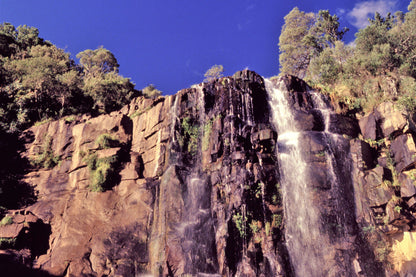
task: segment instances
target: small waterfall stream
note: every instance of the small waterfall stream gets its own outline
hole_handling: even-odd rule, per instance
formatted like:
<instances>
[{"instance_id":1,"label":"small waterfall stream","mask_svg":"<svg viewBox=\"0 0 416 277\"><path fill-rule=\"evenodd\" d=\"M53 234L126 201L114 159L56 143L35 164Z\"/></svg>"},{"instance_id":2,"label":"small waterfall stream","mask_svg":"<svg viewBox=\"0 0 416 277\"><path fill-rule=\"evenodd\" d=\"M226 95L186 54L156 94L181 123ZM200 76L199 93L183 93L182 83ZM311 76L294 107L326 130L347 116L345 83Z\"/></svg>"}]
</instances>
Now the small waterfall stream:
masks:
<instances>
[{"instance_id":1,"label":"small waterfall stream","mask_svg":"<svg viewBox=\"0 0 416 277\"><path fill-rule=\"evenodd\" d=\"M184 271L186 274L202 276L209 276L217 271L217 261L211 257L215 257L214 250L214 233L210 209L211 204L210 199L211 190L206 175L202 174L201 167L202 152L200 145L201 139L198 140L198 150L195 154L195 159L194 164L185 180L187 193L186 194L184 212L182 222L177 229L181 242L182 250L185 254L185 260ZM205 122L205 107L203 88L200 84L193 87L196 91L197 97L197 103L199 138L203 137L204 126Z\"/></svg>"},{"instance_id":2,"label":"small waterfall stream","mask_svg":"<svg viewBox=\"0 0 416 277\"><path fill-rule=\"evenodd\" d=\"M341 254L340 245L347 240L342 237L338 239L330 235L329 228L323 220L326 216L322 210L328 205L320 196L319 192L310 184L315 169L306 162L306 150L302 148L303 142L309 134L298 129L293 110L288 101L289 93L285 87L281 84L274 85L270 80L265 80L266 89L269 95L269 102L272 112L272 123L278 132L277 151L281 181L285 220L285 235L287 247L296 276L343 276L340 272L348 273L345 276L350 276L349 261ZM316 99L314 104L321 113L325 124L325 129L322 135L318 135L324 140L320 143L325 144L326 175L328 180L335 189L331 189L329 200L331 208L337 206L334 212L337 217L341 210L339 204L344 202L336 200L342 189L338 189L337 175L334 169L335 158L330 143L336 143L338 135L334 135L334 140L329 132L330 111L322 99ZM341 214L336 222L342 222L343 218ZM338 259L341 255L344 258ZM318 132L309 132L315 134Z\"/></svg>"}]
</instances>

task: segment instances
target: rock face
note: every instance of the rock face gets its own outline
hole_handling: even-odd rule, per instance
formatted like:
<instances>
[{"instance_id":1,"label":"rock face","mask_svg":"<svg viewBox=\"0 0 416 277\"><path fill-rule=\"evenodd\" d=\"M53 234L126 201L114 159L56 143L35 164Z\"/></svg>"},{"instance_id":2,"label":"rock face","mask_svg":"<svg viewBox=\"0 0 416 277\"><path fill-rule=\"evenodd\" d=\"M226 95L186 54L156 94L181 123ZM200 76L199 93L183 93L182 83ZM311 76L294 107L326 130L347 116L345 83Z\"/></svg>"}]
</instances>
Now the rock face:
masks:
<instances>
[{"instance_id":1,"label":"rock face","mask_svg":"<svg viewBox=\"0 0 416 277\"><path fill-rule=\"evenodd\" d=\"M175 95L153 99L137 98L119 111L97 117L79 116L46 123L26 130L21 138L26 144L20 156L34 164L21 180L36 190L36 199L25 206L23 210L2 212L12 218L12 223L0 227L1 244L0 269L9 268L3 261L15 260L35 273L57 276L135 276L149 274L156 276L208 276L299 276L287 246L285 210L282 199L282 173L278 160L285 150L278 142L279 133L271 121L272 116L264 80L254 72L244 70L232 76L201 84L180 91ZM345 276L390 276L414 274L415 255L404 255L404 246L414 236L416 204L415 175L415 135L409 127L408 115L402 113L392 104L384 104L372 113L358 120L333 113L328 106L316 102L315 96L303 81L289 76L274 82L285 85L289 93L289 102L298 126L302 131L301 148L311 173L310 185L315 206L321 210L322 227L337 248L337 257L345 266ZM329 272L327 276L338 276L341 266L338 272ZM332 172L337 176L336 186Z\"/></svg>"}]
</instances>

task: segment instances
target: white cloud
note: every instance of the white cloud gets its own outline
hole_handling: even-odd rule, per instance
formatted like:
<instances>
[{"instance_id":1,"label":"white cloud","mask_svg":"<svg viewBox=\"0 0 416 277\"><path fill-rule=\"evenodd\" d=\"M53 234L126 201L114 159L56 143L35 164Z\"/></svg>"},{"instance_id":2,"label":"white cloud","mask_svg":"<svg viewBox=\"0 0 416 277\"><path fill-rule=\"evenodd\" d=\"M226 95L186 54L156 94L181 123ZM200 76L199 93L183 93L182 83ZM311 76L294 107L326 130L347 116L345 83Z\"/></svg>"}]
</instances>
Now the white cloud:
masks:
<instances>
[{"instance_id":1,"label":"white cloud","mask_svg":"<svg viewBox=\"0 0 416 277\"><path fill-rule=\"evenodd\" d=\"M396 5L397 1L387 0L379 0L377 1L368 1L357 3L351 11L347 14L351 24L358 28L362 28L366 27L369 23L367 18L372 18L376 12L380 12L379 13L384 16L389 12L394 12Z\"/></svg>"},{"instance_id":2,"label":"white cloud","mask_svg":"<svg viewBox=\"0 0 416 277\"><path fill-rule=\"evenodd\" d=\"M336 14L339 16L341 16L345 14L346 12L346 10L342 8L338 8L336 11Z\"/></svg>"}]
</instances>

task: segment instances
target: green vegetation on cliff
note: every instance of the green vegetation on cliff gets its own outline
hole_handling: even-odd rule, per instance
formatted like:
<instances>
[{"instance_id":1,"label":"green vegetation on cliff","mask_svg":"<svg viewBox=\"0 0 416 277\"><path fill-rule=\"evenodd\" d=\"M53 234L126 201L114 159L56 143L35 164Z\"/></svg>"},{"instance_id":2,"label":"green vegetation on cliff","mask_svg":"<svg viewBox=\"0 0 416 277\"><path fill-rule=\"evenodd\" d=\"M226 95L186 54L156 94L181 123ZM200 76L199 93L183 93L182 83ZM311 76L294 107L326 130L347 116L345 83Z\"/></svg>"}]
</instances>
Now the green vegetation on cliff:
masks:
<instances>
[{"instance_id":1,"label":"green vegetation on cliff","mask_svg":"<svg viewBox=\"0 0 416 277\"><path fill-rule=\"evenodd\" d=\"M294 75L306 79L313 87L321 89L329 95L339 111L354 110L370 111L378 104L384 101L397 101L405 110L414 111L416 106L416 32L414 27L416 23L416 5L414 0L408 5L408 12L405 14L398 12L394 15L389 14L384 18L377 12L373 19L369 19L369 25L357 32L355 42L347 45L341 41L347 29L339 30L339 24L337 15L330 15L328 11L320 11L318 15L311 13L306 14L295 7L286 17L279 42L280 54L280 67L281 73Z\"/></svg>"},{"instance_id":2,"label":"green vegetation on cliff","mask_svg":"<svg viewBox=\"0 0 416 277\"><path fill-rule=\"evenodd\" d=\"M39 37L39 32L37 28L24 26L15 27L8 23L2 23L0 27L0 127L9 132L21 131L37 122L50 118L56 119L66 115L90 112L94 114L107 113L119 109L133 98L141 94L134 87L130 80L119 75L118 70L119 66L115 57L109 50L101 47L95 50L86 50L76 55L80 62L79 66L70 58L70 54Z\"/></svg>"}]
</instances>

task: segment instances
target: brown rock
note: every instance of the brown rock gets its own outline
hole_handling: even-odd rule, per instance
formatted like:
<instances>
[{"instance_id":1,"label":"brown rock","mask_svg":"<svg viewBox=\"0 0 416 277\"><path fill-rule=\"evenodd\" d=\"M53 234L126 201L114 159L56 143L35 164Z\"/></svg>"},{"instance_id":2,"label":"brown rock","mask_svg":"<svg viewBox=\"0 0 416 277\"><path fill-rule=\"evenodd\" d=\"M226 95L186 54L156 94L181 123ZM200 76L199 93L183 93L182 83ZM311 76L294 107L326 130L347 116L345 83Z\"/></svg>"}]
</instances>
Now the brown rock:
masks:
<instances>
[{"instance_id":1,"label":"brown rock","mask_svg":"<svg viewBox=\"0 0 416 277\"><path fill-rule=\"evenodd\" d=\"M364 139L368 139L375 140L377 139L377 130L376 119L374 113L370 113L369 115L362 117L359 121L359 123L360 129Z\"/></svg>"},{"instance_id":2,"label":"brown rock","mask_svg":"<svg viewBox=\"0 0 416 277\"><path fill-rule=\"evenodd\" d=\"M383 137L388 137L395 132L401 132L405 127L408 123L406 118L399 108L391 102L384 102L379 105L376 109L376 119L379 124Z\"/></svg>"},{"instance_id":3,"label":"brown rock","mask_svg":"<svg viewBox=\"0 0 416 277\"><path fill-rule=\"evenodd\" d=\"M402 171L415 166L416 162L416 148L415 143L411 134L405 134L398 137L391 143L390 150L392 154L395 163L395 167L397 172L402 172Z\"/></svg>"}]
</instances>

